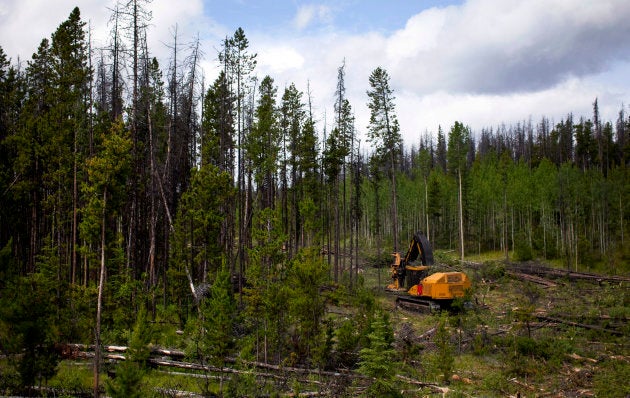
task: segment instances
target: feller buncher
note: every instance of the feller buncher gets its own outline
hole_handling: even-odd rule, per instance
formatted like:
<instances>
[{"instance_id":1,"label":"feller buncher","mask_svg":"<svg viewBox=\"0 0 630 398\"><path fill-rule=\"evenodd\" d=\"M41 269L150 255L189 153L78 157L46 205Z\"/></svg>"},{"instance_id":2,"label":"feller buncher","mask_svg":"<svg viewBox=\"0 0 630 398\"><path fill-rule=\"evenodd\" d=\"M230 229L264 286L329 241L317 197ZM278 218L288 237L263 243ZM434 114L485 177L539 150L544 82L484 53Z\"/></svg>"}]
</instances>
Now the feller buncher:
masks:
<instances>
[{"instance_id":1,"label":"feller buncher","mask_svg":"<svg viewBox=\"0 0 630 398\"><path fill-rule=\"evenodd\" d=\"M386 290L398 293L396 303L401 306L418 310L437 310L450 307L454 299L464 297L465 293L471 286L470 280L464 272L437 272L429 275L430 269L434 262L431 245L425 235L420 232L416 232L410 242L409 248L404 258L401 258L400 253L393 253L394 260L391 266L391 277L393 282L387 286Z\"/></svg>"}]
</instances>

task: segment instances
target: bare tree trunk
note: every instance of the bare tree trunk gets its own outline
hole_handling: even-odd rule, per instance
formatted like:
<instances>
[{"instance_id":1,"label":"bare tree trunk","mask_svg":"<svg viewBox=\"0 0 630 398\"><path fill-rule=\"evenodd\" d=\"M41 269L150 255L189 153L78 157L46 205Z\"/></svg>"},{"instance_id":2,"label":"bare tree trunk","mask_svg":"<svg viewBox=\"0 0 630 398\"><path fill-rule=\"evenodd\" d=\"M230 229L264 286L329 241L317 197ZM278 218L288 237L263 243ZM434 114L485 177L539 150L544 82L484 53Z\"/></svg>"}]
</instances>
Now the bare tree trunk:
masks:
<instances>
[{"instance_id":1,"label":"bare tree trunk","mask_svg":"<svg viewBox=\"0 0 630 398\"><path fill-rule=\"evenodd\" d=\"M103 201L101 233L101 257L100 272L97 303L97 312L95 332L95 346L94 369L94 397L99 398L100 394L99 378L100 364L101 338L100 340L101 322L102 299L105 275L106 270L105 265L106 235L106 218L107 190L105 187L103 194Z\"/></svg>"},{"instance_id":2,"label":"bare tree trunk","mask_svg":"<svg viewBox=\"0 0 630 398\"><path fill-rule=\"evenodd\" d=\"M428 191L428 185L427 178L425 175L424 179L425 191L425 214L426 232L427 240L431 241L430 227L429 220L429 212Z\"/></svg>"},{"instance_id":3,"label":"bare tree trunk","mask_svg":"<svg viewBox=\"0 0 630 398\"><path fill-rule=\"evenodd\" d=\"M464 247L464 234L463 211L462 185L461 171L462 170L458 170L458 181L459 201L458 205L459 209L458 208L459 214L459 227L460 253L461 261L464 262L464 256L465 252Z\"/></svg>"},{"instance_id":4,"label":"bare tree trunk","mask_svg":"<svg viewBox=\"0 0 630 398\"><path fill-rule=\"evenodd\" d=\"M149 134L149 151L151 191L150 204L150 218L149 227L150 225L149 238L150 242L149 247L149 287L153 287L157 283L156 278L155 263L156 241L156 227L157 221L156 200L154 192L156 171L155 173L154 154L154 149L153 134L150 104L147 108L148 136Z\"/></svg>"},{"instance_id":5,"label":"bare tree trunk","mask_svg":"<svg viewBox=\"0 0 630 398\"><path fill-rule=\"evenodd\" d=\"M505 261L509 261L509 255L508 232L508 225L507 202L507 195L504 187L504 196L503 211L504 215L503 232L503 245L505 257Z\"/></svg>"},{"instance_id":6,"label":"bare tree trunk","mask_svg":"<svg viewBox=\"0 0 630 398\"><path fill-rule=\"evenodd\" d=\"M391 209L392 219L392 233L394 252L398 252L398 229L397 206L397 198L396 179L396 175L394 155L394 151L390 151L391 155L391 181L392 185L391 189L392 197L392 205Z\"/></svg>"},{"instance_id":7,"label":"bare tree trunk","mask_svg":"<svg viewBox=\"0 0 630 398\"><path fill-rule=\"evenodd\" d=\"M75 128L73 143L73 184L72 217L72 228L71 261L71 284L75 284L77 260L76 249L77 234L78 194L77 171L77 134Z\"/></svg>"}]
</instances>

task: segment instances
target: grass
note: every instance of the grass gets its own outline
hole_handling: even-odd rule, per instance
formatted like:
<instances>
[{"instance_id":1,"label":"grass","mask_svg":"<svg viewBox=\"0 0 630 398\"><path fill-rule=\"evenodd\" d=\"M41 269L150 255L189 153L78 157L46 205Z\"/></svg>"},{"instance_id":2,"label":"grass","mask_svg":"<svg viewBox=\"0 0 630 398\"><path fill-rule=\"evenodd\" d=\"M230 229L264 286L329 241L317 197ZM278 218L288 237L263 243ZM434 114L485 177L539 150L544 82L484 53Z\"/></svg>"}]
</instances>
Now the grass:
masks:
<instances>
[{"instance_id":1,"label":"grass","mask_svg":"<svg viewBox=\"0 0 630 398\"><path fill-rule=\"evenodd\" d=\"M450 316L452 345L456 348L461 335L467 340L460 351L456 349L453 373L458 377L452 378L447 397L472 396L500 397L519 394L524 397L532 397L546 394L559 397L592 394L596 396L628 396L627 379L630 375L630 344L626 338L630 330L627 321L630 317L630 290L626 284L603 283L599 284L586 281L559 280L558 287L547 288L514 279L501 272L502 251L466 257L471 261L498 264L478 271L464 269L474 281L474 298L488 306L463 314ZM435 326L435 316L394 309L394 297L380 292L376 299L382 307L388 311L395 330L411 327L417 336ZM608 324L625 325L623 336L561 324L543 323L533 316L536 310L579 322L599 324L602 317L610 317ZM415 357L415 362L409 363L410 373L425 382L439 382L440 378L435 363L436 354L427 344ZM377 269L369 268L363 274L365 285L378 292ZM455 262L454 253L435 253L439 261ZM389 284L388 272L381 270L381 285ZM566 268L560 261L547 266ZM440 396L440 394L425 391L423 396ZM587 272L594 271L579 267L578 271Z\"/></svg>"}]
</instances>

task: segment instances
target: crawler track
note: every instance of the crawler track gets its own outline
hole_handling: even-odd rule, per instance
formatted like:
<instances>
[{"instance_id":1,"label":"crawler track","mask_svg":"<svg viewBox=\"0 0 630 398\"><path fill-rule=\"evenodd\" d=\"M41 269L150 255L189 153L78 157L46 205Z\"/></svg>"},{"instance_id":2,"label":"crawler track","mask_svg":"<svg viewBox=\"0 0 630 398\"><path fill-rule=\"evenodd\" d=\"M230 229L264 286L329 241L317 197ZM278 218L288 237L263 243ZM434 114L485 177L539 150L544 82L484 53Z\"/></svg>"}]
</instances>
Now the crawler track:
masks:
<instances>
[{"instance_id":1,"label":"crawler track","mask_svg":"<svg viewBox=\"0 0 630 398\"><path fill-rule=\"evenodd\" d=\"M419 297L407 296L398 296L396 299L396 307L398 307L417 312L425 313L429 313L438 311L446 306L442 305L432 300L424 299Z\"/></svg>"}]
</instances>

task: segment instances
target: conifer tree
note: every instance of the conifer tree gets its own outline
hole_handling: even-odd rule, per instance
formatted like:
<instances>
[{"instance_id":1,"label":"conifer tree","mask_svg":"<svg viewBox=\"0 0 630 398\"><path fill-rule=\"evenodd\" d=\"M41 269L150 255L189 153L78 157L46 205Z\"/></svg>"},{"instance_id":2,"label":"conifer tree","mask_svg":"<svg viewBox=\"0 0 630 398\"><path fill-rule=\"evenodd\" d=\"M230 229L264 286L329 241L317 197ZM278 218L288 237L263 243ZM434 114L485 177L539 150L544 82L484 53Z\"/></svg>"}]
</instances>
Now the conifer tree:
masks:
<instances>
[{"instance_id":1,"label":"conifer tree","mask_svg":"<svg viewBox=\"0 0 630 398\"><path fill-rule=\"evenodd\" d=\"M360 350L359 372L373 379L367 391L367 396L382 397L399 397L401 396L396 387L394 380L397 368L396 353L392 346L393 336L393 332L384 314L377 314L371 324L371 331L368 335L369 342L369 346L365 347Z\"/></svg>"},{"instance_id":2,"label":"conifer tree","mask_svg":"<svg viewBox=\"0 0 630 398\"><path fill-rule=\"evenodd\" d=\"M283 148L285 153L282 163L282 173L281 177L283 185L282 199L286 221L286 232L289 238L289 257L298 251L303 223L299 206L303 189L302 181L303 175L302 158L308 155L302 151L301 142L303 138L303 127L305 114L302 99L302 92L298 91L293 83L284 92L280 111L281 115L280 121L283 134Z\"/></svg>"},{"instance_id":3,"label":"conifer tree","mask_svg":"<svg viewBox=\"0 0 630 398\"><path fill-rule=\"evenodd\" d=\"M249 53L249 42L243 29L239 27L231 38L226 38L223 44L223 51L218 55L224 69L230 89L234 96L235 103L234 116L236 120L236 147L237 153L236 158L237 172L236 176L238 196L237 200L238 240L239 244L235 259L231 263L238 261L239 275L239 292L243 287L243 278L246 262L246 248L250 239L249 223L245 222L246 218L250 216L246 186L245 150L246 140L246 123L245 100L252 88L252 74L257 64L256 53ZM231 265L231 269L236 268Z\"/></svg>"},{"instance_id":4,"label":"conifer tree","mask_svg":"<svg viewBox=\"0 0 630 398\"><path fill-rule=\"evenodd\" d=\"M370 111L370 123L368 127L368 136L369 140L382 159L387 163L387 170L391 183L391 194L390 211L392 223L392 236L394 248L394 252L398 252L398 218L396 176L398 159L402 138L400 134L398 121L396 116L393 92L389 84L389 74L382 68L378 66L369 77L370 89L367 93L370 100L368 104Z\"/></svg>"},{"instance_id":5,"label":"conifer tree","mask_svg":"<svg viewBox=\"0 0 630 398\"><path fill-rule=\"evenodd\" d=\"M247 156L251 164L259 202L259 209L271 208L275 207L276 183L275 177L278 165L281 138L276 107L276 96L277 90L271 77L267 76L260 83L260 98L255 112L256 122L246 142Z\"/></svg>"},{"instance_id":6,"label":"conifer tree","mask_svg":"<svg viewBox=\"0 0 630 398\"><path fill-rule=\"evenodd\" d=\"M466 170L467 166L467 154L469 150L470 129L466 127L460 122L456 122L449 133L448 142L448 164L449 172L456 176L458 184L458 209L459 231L459 239L460 259L464 262L464 234L463 191L463 174Z\"/></svg>"},{"instance_id":7,"label":"conifer tree","mask_svg":"<svg viewBox=\"0 0 630 398\"><path fill-rule=\"evenodd\" d=\"M57 139L61 139L59 150L57 185L64 191L68 190L72 192L70 204L63 199L67 195L59 194L55 207L61 210L60 219L65 221L61 214L72 214L72 219L67 223L71 225L71 241L67 243L71 264L69 278L73 284L76 280L77 272L77 254L79 191L80 170L79 165L83 163L85 150L88 146L88 114L89 84L92 72L88 65L88 55L84 29L85 23L81 21L79 8L75 7L66 21L62 23L52 36L51 54L54 60L53 67L55 79L54 86L55 105L51 108L51 115L57 127ZM72 181L65 181L66 176L72 176ZM57 234L66 234L60 230Z\"/></svg>"},{"instance_id":8,"label":"conifer tree","mask_svg":"<svg viewBox=\"0 0 630 398\"><path fill-rule=\"evenodd\" d=\"M126 182L131 166L130 152L132 147L132 143L123 126L121 121L113 125L109 135L103 138L102 147L95 156L87 160L87 182L81 187L86 200L86 205L82 212L81 232L85 240L100 248L100 266L96 315L95 340L94 395L98 397L100 392L99 377L100 361L102 305L107 263L108 233L111 227L111 220L119 217L123 201L126 197Z\"/></svg>"}]
</instances>

